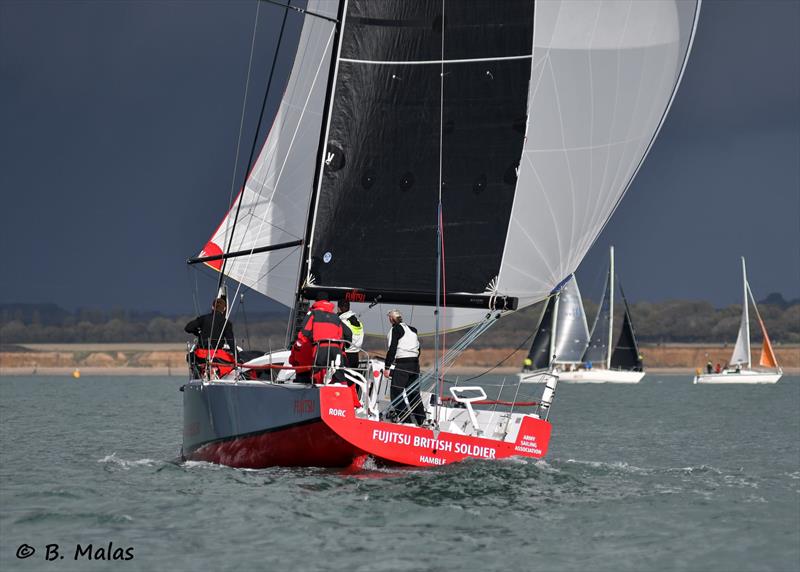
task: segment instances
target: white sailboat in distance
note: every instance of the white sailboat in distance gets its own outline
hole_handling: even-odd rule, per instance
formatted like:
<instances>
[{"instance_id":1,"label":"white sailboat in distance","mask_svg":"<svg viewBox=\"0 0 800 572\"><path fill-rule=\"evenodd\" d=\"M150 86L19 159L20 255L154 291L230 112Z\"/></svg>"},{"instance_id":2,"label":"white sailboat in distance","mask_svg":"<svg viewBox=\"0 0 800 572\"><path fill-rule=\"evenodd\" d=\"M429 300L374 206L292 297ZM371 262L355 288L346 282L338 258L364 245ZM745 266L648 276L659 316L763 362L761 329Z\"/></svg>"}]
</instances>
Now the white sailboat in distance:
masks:
<instances>
[{"instance_id":1,"label":"white sailboat in distance","mask_svg":"<svg viewBox=\"0 0 800 572\"><path fill-rule=\"evenodd\" d=\"M544 378L540 373L547 370L558 376L560 381L579 383L638 383L645 375L642 361L634 333L632 320L627 302L621 288L620 292L625 308L622 328L615 344L613 340L615 277L613 245L610 249L610 264L605 290L601 299L591 333L588 330L586 317L577 283L574 275L565 283L560 292L550 299L541 320L528 356L530 372L525 370L517 375L521 381L527 383L541 382Z\"/></svg>"},{"instance_id":2,"label":"white sailboat in distance","mask_svg":"<svg viewBox=\"0 0 800 572\"><path fill-rule=\"evenodd\" d=\"M781 377L783 372L778 364L764 323L761 317L747 279L745 260L742 256L743 298L742 314L739 331L729 366L718 373L710 371L695 376L693 383L714 384L775 384ZM753 368L751 353L748 300L752 302L762 333L762 349L758 365L767 370Z\"/></svg>"}]
</instances>

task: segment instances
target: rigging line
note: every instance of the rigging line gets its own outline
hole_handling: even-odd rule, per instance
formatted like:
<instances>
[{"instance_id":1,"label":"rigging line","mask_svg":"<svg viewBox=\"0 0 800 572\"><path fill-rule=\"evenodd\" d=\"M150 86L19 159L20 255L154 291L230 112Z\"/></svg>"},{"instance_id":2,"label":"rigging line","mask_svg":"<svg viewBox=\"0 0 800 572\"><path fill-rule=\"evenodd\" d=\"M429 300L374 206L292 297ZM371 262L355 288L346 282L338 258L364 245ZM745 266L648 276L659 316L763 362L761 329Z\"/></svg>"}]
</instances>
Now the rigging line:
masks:
<instances>
[{"instance_id":1,"label":"rigging line","mask_svg":"<svg viewBox=\"0 0 800 572\"><path fill-rule=\"evenodd\" d=\"M251 77L253 57L258 24L259 19L260 3L257 1L252 35L245 88L243 98L241 115L234 162L233 164L228 205L229 210L232 206L234 201L234 191L238 164L239 160L247 99ZM230 219L228 219L226 226L226 235L230 227Z\"/></svg>"},{"instance_id":2,"label":"rigging line","mask_svg":"<svg viewBox=\"0 0 800 572\"><path fill-rule=\"evenodd\" d=\"M477 379L489 373L498 367L499 367L509 359L515 354L528 344L538 330L537 327L522 343L502 360L495 365L483 372L477 375L464 380L465 383L472 380Z\"/></svg>"},{"instance_id":3,"label":"rigging line","mask_svg":"<svg viewBox=\"0 0 800 572\"><path fill-rule=\"evenodd\" d=\"M272 83L284 32L289 10L288 6L284 11L282 22L265 91L259 116L259 120L256 127L247 164L246 172L250 172L257 145L266 106ZM234 234L246 187L246 179L242 191L237 202L237 206L229 236L228 248L225 250L229 250L232 246ZM219 277L218 288L221 287L225 276L224 274L227 261L223 259L223 262Z\"/></svg>"}]
</instances>

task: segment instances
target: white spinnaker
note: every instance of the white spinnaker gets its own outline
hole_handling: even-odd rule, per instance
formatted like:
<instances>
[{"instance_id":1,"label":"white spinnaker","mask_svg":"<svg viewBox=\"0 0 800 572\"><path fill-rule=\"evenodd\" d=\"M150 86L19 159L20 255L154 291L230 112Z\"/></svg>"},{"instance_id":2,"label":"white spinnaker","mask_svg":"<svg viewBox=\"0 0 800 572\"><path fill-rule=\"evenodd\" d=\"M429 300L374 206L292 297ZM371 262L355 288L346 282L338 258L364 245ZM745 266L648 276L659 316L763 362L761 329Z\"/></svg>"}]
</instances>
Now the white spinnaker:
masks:
<instances>
[{"instance_id":1,"label":"white spinnaker","mask_svg":"<svg viewBox=\"0 0 800 572\"><path fill-rule=\"evenodd\" d=\"M308 207L313 184L335 29L335 24L322 18L306 15L292 70L271 130L247 180L232 243L229 236L236 210L235 203L200 255L217 254L222 251L241 251L305 238ZM225 267L226 275L289 307L294 305L302 247L287 249L229 259ZM308 11L333 18L337 17L338 1L309 0Z\"/></svg>"},{"instance_id":2,"label":"white spinnaker","mask_svg":"<svg viewBox=\"0 0 800 572\"><path fill-rule=\"evenodd\" d=\"M671 0L624 0L596 2L581 0L538 0L536 4L532 72L530 87L527 136L519 168L517 187L497 289L501 294L519 297L521 308L544 298L563 278L574 271L610 217L640 165L664 119L679 83L694 33L700 2Z\"/></svg>"}]
</instances>

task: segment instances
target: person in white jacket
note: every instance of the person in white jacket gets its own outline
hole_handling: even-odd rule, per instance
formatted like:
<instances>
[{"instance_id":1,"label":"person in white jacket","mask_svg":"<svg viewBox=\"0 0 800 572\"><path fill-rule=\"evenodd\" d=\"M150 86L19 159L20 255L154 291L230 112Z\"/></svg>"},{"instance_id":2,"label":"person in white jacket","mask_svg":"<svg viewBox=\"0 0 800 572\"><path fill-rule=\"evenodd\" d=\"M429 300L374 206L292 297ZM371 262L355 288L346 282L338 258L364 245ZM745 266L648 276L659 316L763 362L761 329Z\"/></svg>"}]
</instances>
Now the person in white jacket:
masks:
<instances>
[{"instance_id":1,"label":"person in white jacket","mask_svg":"<svg viewBox=\"0 0 800 572\"><path fill-rule=\"evenodd\" d=\"M387 315L392 326L387 336L388 350L386 355L384 376L391 377L391 389L390 394L392 402L395 406L395 413L399 422L413 422L421 426L426 420L425 411L417 385L420 369L419 361L420 345L416 329L404 323L402 316L398 310L390 310Z\"/></svg>"}]
</instances>

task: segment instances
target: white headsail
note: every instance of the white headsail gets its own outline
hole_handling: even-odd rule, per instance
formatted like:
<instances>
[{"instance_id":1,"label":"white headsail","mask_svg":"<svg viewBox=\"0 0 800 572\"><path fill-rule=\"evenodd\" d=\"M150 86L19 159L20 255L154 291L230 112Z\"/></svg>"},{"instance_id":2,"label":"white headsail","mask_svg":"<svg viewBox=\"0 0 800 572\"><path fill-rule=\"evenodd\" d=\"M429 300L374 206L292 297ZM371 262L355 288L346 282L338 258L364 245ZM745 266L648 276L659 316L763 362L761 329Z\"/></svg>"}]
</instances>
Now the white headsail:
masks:
<instances>
[{"instance_id":1,"label":"white headsail","mask_svg":"<svg viewBox=\"0 0 800 572\"><path fill-rule=\"evenodd\" d=\"M312 189L336 23L318 17L306 16L304 22L293 67L271 130L247 180L232 242L230 236L236 211L236 203L204 248L200 256L217 255L224 251L242 251L304 238ZM280 250L229 259L224 267L226 275L289 307L294 306L302 248L298 246L289 250ZM338 1L310 0L307 10L333 18L337 15ZM213 266L218 269L223 265L218 261Z\"/></svg>"}]
</instances>

